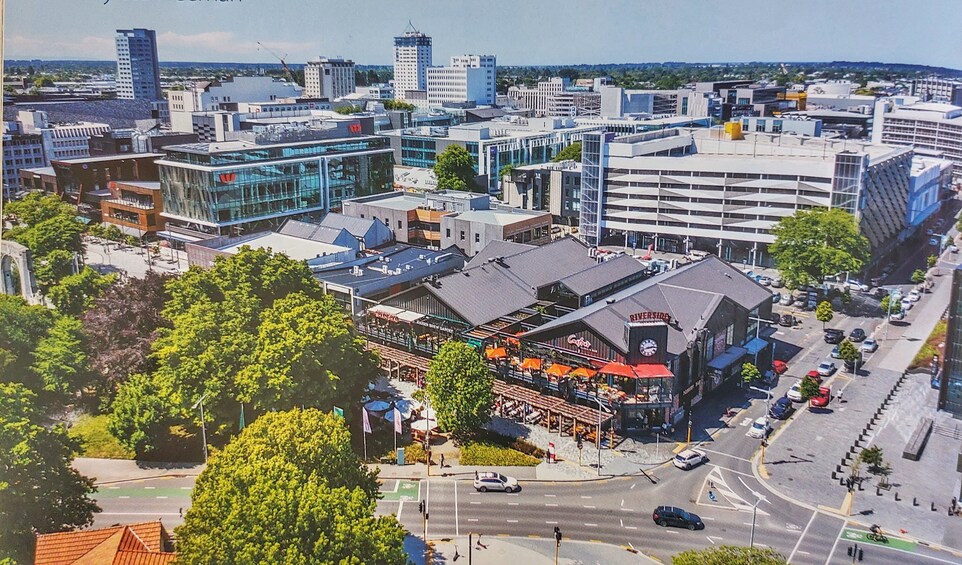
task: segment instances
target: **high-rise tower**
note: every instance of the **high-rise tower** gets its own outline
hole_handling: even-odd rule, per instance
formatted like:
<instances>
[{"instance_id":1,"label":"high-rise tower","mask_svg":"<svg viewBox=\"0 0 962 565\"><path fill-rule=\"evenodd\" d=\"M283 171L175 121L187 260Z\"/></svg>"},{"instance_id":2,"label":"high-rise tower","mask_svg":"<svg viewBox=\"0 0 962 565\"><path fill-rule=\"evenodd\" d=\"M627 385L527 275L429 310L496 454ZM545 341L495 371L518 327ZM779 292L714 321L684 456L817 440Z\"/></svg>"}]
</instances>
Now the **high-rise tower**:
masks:
<instances>
[{"instance_id":1,"label":"high-rise tower","mask_svg":"<svg viewBox=\"0 0 962 565\"><path fill-rule=\"evenodd\" d=\"M117 68L117 97L123 99L137 99L158 100L162 99L158 56L155 31L146 29L116 30Z\"/></svg>"},{"instance_id":2,"label":"high-rise tower","mask_svg":"<svg viewBox=\"0 0 962 565\"><path fill-rule=\"evenodd\" d=\"M414 28L410 22L403 35L394 38L394 81L395 97L404 101L406 92L412 90L425 91L427 87L427 68L432 65L432 38Z\"/></svg>"}]
</instances>

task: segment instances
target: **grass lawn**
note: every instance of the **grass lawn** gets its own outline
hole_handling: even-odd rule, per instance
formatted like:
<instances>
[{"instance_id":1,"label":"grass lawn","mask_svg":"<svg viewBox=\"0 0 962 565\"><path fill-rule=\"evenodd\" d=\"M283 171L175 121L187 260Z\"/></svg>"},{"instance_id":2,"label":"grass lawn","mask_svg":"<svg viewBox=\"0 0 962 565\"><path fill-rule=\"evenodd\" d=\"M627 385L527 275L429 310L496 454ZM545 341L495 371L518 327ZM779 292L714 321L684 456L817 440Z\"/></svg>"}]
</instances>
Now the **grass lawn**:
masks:
<instances>
[{"instance_id":1,"label":"grass lawn","mask_svg":"<svg viewBox=\"0 0 962 565\"><path fill-rule=\"evenodd\" d=\"M924 344L914 358L908 369L919 368L930 368L932 360L936 354L939 354L939 345L945 343L947 331L947 322L944 320L938 322Z\"/></svg>"},{"instance_id":2,"label":"grass lawn","mask_svg":"<svg viewBox=\"0 0 962 565\"><path fill-rule=\"evenodd\" d=\"M82 446L80 456L96 458L127 459L134 459L134 453L121 445L107 430L108 416L104 415L93 416L84 414L78 420L69 430L69 435L82 441Z\"/></svg>"}]
</instances>

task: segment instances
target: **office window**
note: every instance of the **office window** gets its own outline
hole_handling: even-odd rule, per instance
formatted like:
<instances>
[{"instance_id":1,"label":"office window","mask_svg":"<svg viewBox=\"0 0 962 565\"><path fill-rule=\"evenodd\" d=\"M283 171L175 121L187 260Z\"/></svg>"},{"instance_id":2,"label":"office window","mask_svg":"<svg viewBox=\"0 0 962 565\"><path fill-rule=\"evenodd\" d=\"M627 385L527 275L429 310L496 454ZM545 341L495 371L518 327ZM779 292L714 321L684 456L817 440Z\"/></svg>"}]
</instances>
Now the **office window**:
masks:
<instances>
[{"instance_id":1,"label":"office window","mask_svg":"<svg viewBox=\"0 0 962 565\"><path fill-rule=\"evenodd\" d=\"M474 233L474 240L476 244L479 243L480 243L480 234L476 233L475 235Z\"/></svg>"},{"instance_id":2,"label":"office window","mask_svg":"<svg viewBox=\"0 0 962 565\"><path fill-rule=\"evenodd\" d=\"M466 232L462 231L460 233L460 240L465 240L465 233Z\"/></svg>"},{"instance_id":3,"label":"office window","mask_svg":"<svg viewBox=\"0 0 962 565\"><path fill-rule=\"evenodd\" d=\"M402 222L403 221L399 220L397 222L397 228L400 229L402 228Z\"/></svg>"},{"instance_id":4,"label":"office window","mask_svg":"<svg viewBox=\"0 0 962 565\"><path fill-rule=\"evenodd\" d=\"M450 238L451 236L451 232L450 228L446 228L446 232L445 237Z\"/></svg>"}]
</instances>

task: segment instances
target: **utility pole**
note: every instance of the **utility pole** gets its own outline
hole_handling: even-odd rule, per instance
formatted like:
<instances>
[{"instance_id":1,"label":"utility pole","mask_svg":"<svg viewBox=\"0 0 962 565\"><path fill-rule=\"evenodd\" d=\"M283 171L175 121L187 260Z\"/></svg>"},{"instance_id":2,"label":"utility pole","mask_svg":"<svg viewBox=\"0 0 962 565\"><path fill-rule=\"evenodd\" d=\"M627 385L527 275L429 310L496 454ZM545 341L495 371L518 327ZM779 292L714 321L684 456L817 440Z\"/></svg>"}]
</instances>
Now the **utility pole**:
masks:
<instances>
[{"instance_id":1,"label":"utility pole","mask_svg":"<svg viewBox=\"0 0 962 565\"><path fill-rule=\"evenodd\" d=\"M556 542L555 565L558 565L559 559L560 548L560 544L562 539L562 533L559 527L555 525L554 530L554 535Z\"/></svg>"},{"instance_id":2,"label":"utility pole","mask_svg":"<svg viewBox=\"0 0 962 565\"><path fill-rule=\"evenodd\" d=\"M208 450L206 438L206 427L203 404L204 401L208 395L206 392L192 407L192 409L196 409L199 405L202 425L202 435L204 459L204 463L206 464L208 460Z\"/></svg>"}]
</instances>

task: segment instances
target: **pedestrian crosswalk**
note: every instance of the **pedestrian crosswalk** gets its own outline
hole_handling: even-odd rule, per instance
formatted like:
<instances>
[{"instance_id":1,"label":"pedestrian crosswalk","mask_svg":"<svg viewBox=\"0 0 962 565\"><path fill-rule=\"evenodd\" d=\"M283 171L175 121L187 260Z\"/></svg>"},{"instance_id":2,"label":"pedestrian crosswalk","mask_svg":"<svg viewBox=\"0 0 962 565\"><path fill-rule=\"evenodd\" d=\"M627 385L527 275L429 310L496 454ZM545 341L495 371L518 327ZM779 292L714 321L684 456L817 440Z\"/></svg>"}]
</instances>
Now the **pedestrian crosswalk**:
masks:
<instances>
[{"instance_id":1,"label":"pedestrian crosswalk","mask_svg":"<svg viewBox=\"0 0 962 565\"><path fill-rule=\"evenodd\" d=\"M753 512L753 506L746 498L736 492L736 489L741 490L738 486L730 485L721 467L713 467L706 478L704 492L704 497L699 499L699 504L732 509L745 512ZM760 508L757 511L760 516L769 514ZM745 494L750 497L750 492Z\"/></svg>"}]
</instances>

